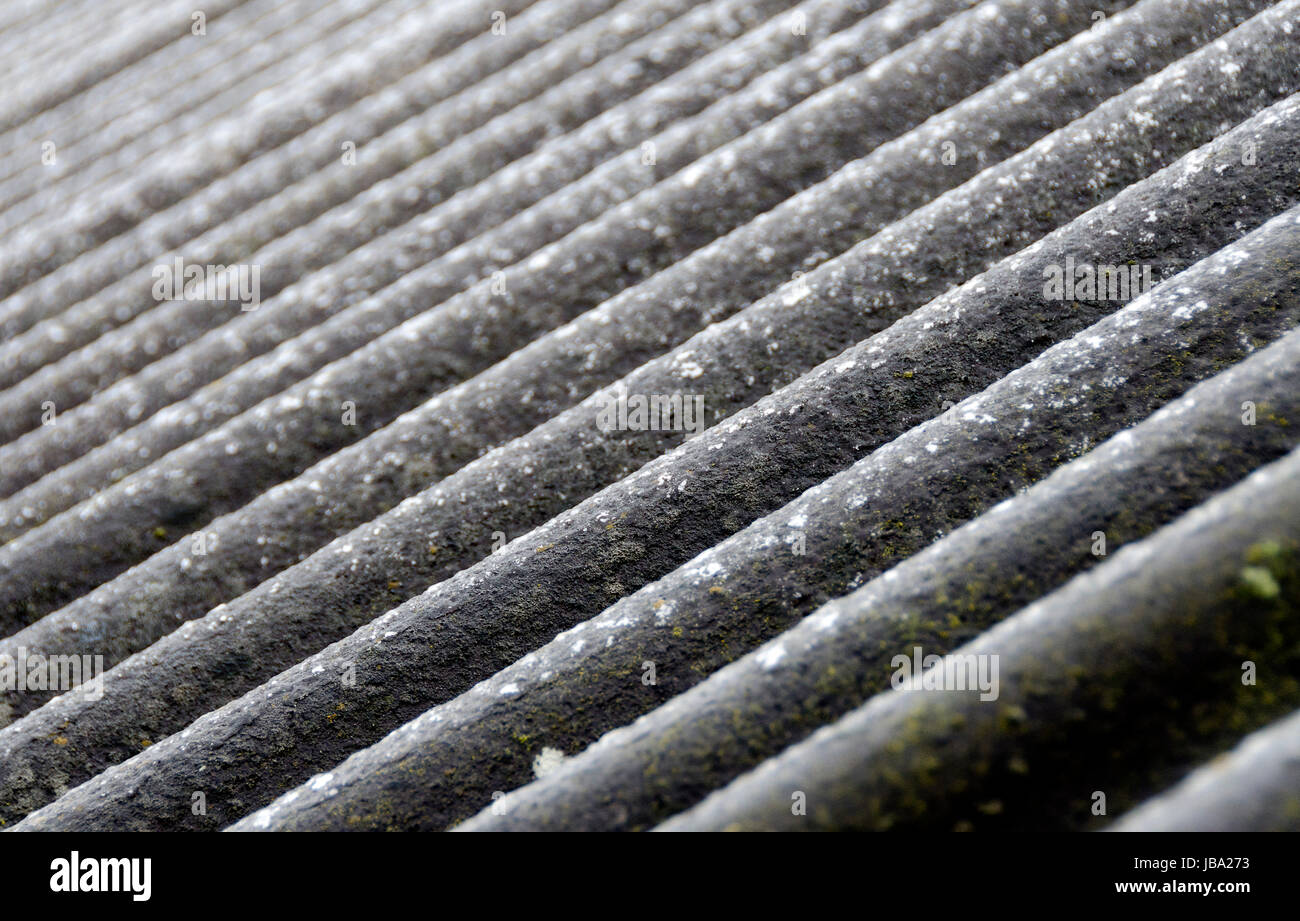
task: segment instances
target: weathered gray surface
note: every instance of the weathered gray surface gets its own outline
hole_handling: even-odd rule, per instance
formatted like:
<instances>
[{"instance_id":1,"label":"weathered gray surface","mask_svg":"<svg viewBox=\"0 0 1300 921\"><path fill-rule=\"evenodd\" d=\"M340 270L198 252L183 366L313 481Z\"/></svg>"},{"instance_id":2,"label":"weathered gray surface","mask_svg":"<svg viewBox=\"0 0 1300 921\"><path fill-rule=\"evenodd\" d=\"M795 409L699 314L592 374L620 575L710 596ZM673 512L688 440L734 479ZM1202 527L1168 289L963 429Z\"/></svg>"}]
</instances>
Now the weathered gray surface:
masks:
<instances>
[{"instance_id":1,"label":"weathered gray surface","mask_svg":"<svg viewBox=\"0 0 1300 921\"><path fill-rule=\"evenodd\" d=\"M1014 111L1033 127L1049 121L1047 110L1071 111L1069 100L1080 92L1086 109L1099 76L1079 65L1080 52L1070 45L846 169L741 229L605 303L601 308L542 339L464 385L434 399L357 445L333 455L295 479L203 529L221 552L199 556L185 539L22 632L10 644L50 652L94 649L113 663L163 634L177 621L200 615L307 555L329 539L373 518L481 453L568 408L587 394L738 308L829 251L843 249L988 160L1033 139L1014 131L998 113L1039 85L1060 88L1023 99ZM878 327L890 276L884 277L872 312L823 298L791 310L782 297L758 308L746 327L756 356L737 371L722 365L708 374L730 374L731 388L744 378L747 393L761 395L762 380L775 386ZM960 198L889 237L892 246L908 240L913 251L891 274L903 278L957 243L933 238L930 228L980 200L1004 196L1003 179L1025 167L1021 162L992 172ZM406 570L410 594L479 557L487 550L481 544L458 556L445 547L437 559L417 568L394 557L394 569ZM823 338L807 356L793 351L773 359L767 345L774 334L814 317ZM1103 71L1123 35L1144 36L1143 29L1128 31L1136 10L1081 39ZM961 166L936 171L928 154L955 135L966 153ZM1174 77L1216 82L1222 57L1204 53ZM1078 160L1064 158L1051 174L1086 189L1086 152L1080 147ZM891 316L942 290L945 280L937 277L889 304ZM1073 129L1074 136L1090 134L1113 119L1105 110ZM544 522L538 507L511 523L510 534ZM671 362L660 384L642 378L643 387L674 388L681 375ZM984 266L980 256L952 268L950 279ZM1002 224L953 225L970 238ZM1232 46L1244 55L1253 43L1250 30L1233 38ZM1189 144L1188 119L1165 118ZM1050 146L1029 159L1039 169L1054 155ZM1167 155L1179 142L1147 138ZM14 710L25 713L37 698L29 694ZM510 398L521 391L531 396L522 406ZM1202 121L1207 133L1223 112ZM1169 12L1162 2L1149 5L1152 13Z\"/></svg>"},{"instance_id":2,"label":"weathered gray surface","mask_svg":"<svg viewBox=\"0 0 1300 921\"><path fill-rule=\"evenodd\" d=\"M587 224L529 260L505 269L499 286L489 278L181 449L0 548L0 623L29 622L158 550L157 528L191 531L386 423L438 390L460 381L830 174L833 170L907 130L1092 21L1065 0L1000 0L957 16L898 51L883 66L846 79ZM955 41L968 50L961 58L946 57L940 67L949 79L918 81L913 75ZM1043 28L1022 34L1015 23L1033 21L1047 8L1056 13ZM356 425L341 424L344 403L356 405ZM1252 95L1272 96L1275 79ZM1003 40L1008 31L1019 36L1014 46Z\"/></svg>"},{"instance_id":3,"label":"weathered gray surface","mask_svg":"<svg viewBox=\"0 0 1300 921\"><path fill-rule=\"evenodd\" d=\"M1121 549L1114 557L960 648L959 654L999 655L1000 695L985 702L976 693L894 690L881 695L660 826L663 830L885 828L1084 828L1106 821L1094 812L1095 794L1103 792L1109 815L1174 782L1190 766L1238 738L1242 730L1288 714L1300 703L1300 619L1300 452L1293 452L1145 540ZM1243 663L1255 662L1261 679L1255 686L1243 682ZM807 815L792 815L792 792L807 794Z\"/></svg>"},{"instance_id":4,"label":"weathered gray surface","mask_svg":"<svg viewBox=\"0 0 1300 921\"><path fill-rule=\"evenodd\" d=\"M92 703L68 694L0 732L6 775L4 799L29 802L42 794L31 776L87 776L127 753L137 733L178 730L186 721L159 683L171 669L200 713L280 658L294 662L333 624L359 623L380 612L372 597L420 560L470 546L489 548L492 534L557 491L543 479L564 458L584 457L584 467L564 471L592 476L619 462L626 477L567 511L543 509L550 521L242 697L64 798L59 807L68 826L210 827L233 814L190 817L184 806L200 775L211 800L240 815L494 672L801 493L934 413L930 402L945 393L965 397L1037 355L1042 336L1067 337L1119 305L1076 302L1068 315L1041 299L1042 267L1072 255L1099 264L1153 261L1179 269L1217 251L1259 220L1295 203L1294 152L1300 153L1299 97L1270 109L1005 262L754 406L631 473L648 448L682 440L673 432L601 432L595 426L598 394L524 438L498 449L232 603L185 627L113 670L103 700ZM716 349L693 349L690 359L744 374L745 313L712 328ZM1276 169L1241 168L1238 149L1247 138L1279 154ZM638 380L665 365L679 375L685 360L669 354L628 378L628 392L662 392L672 381L642 387ZM876 264L860 259L870 240L820 270L845 275ZM1164 235L1141 234L1154 208L1164 219ZM65 727L69 745L51 746L45 740L54 726ZM230 657L232 637L240 636L243 656ZM784 291L763 302L789 308ZM972 334L991 325L1000 329L997 338ZM347 583L329 577L345 564ZM264 642L246 645L261 630Z\"/></svg>"},{"instance_id":5,"label":"weathered gray surface","mask_svg":"<svg viewBox=\"0 0 1300 921\"><path fill-rule=\"evenodd\" d=\"M0 232L5 232L55 208L64 206L108 177L116 177L211 121L227 116L261 91L285 91L287 81L306 73L318 72L330 58L383 35L416 0L352 0L314 10L266 2L244 3L216 21L206 35L182 37L117 74L0 137L0 144L8 143L0 189ZM42 140L57 137L60 157L52 169L38 157ZM282 53L269 55L264 44L269 37Z\"/></svg>"},{"instance_id":6,"label":"weathered gray surface","mask_svg":"<svg viewBox=\"0 0 1300 921\"><path fill-rule=\"evenodd\" d=\"M12 512L0 511L0 534L9 535L51 516L328 364L360 348L380 334L601 215L611 202L623 200L739 135L896 46L939 14L918 9L895 29L863 26L846 30L800 54L809 42L861 16L857 6L814 0L801 6L811 31L794 36L784 13L566 135L554 139L482 182L293 285L256 312L236 318L61 415L58 425L40 428L0 450L0 493L9 493L133 426L129 435L5 504ZM696 26L682 29L693 44L710 34ZM644 42L629 58L660 47L662 38ZM652 145L654 165L643 163L646 143ZM573 49L591 45L587 35L579 35ZM169 411L151 419L150 414L181 399Z\"/></svg>"},{"instance_id":7,"label":"weathered gray surface","mask_svg":"<svg viewBox=\"0 0 1300 921\"><path fill-rule=\"evenodd\" d=\"M1091 442L1146 417L1185 382L1203 376L1247 342L1261 343L1300 321L1300 210L1276 220L928 423L923 424L681 567L332 770L328 788L306 786L244 823L247 828L440 828L533 778L533 758L546 747L574 755L601 736L684 692L710 673L709 683L612 738L568 769L506 800L474 824L476 828L608 830L647 827L693 804L691 793L717 787L888 685L888 658L918 642L929 652L945 653L1100 558L1089 553L1097 530L1107 535L1107 552L1143 536L1296 445L1300 432L1284 422L1300 412L1300 332L1231 369L1023 495L1016 495ZM902 558L889 577L825 609L737 667L717 671L832 599L881 574ZM1225 285L1221 269L1244 258L1259 264L1290 264L1288 272ZM1240 423L1243 394L1264 414L1255 428ZM979 522L926 549L933 537L979 515ZM1184 346L1206 360L1177 367ZM1135 334L1148 341L1140 353L1127 346ZM646 663L654 663L654 684L645 684Z\"/></svg>"},{"instance_id":8,"label":"weathered gray surface","mask_svg":"<svg viewBox=\"0 0 1300 921\"><path fill-rule=\"evenodd\" d=\"M447 11L422 5L401 18L366 54L343 56L319 79L295 85L294 91L259 102L258 110L241 112L241 128L187 139L182 150L171 150L90 197L93 204L30 221L12 232L0 260L0 294L7 295L60 266L90 247L118 235L150 214L171 205L256 155L293 137L314 124L311 112L325 116L388 84L482 32L495 9L512 15L530 6L533 0L460 0ZM164 16L155 11L142 17L166 40L189 33L192 3L175 3ZM70 66L79 69L72 85L81 86L106 74L84 58ZM7 98L24 100L26 113L53 96L16 93ZM233 3L215 3L208 9L209 17ZM51 84L49 74L37 74L33 78ZM426 40L411 42L411 35L424 35ZM0 113L0 126L13 123Z\"/></svg>"},{"instance_id":9,"label":"weathered gray surface","mask_svg":"<svg viewBox=\"0 0 1300 921\"><path fill-rule=\"evenodd\" d=\"M1072 456L1084 439L1068 437L1071 425L1104 418L1103 429L1140 410L1140 400L1123 402L1128 382L1104 385L1057 422L1042 402L1023 413L1008 398L1053 366L1043 359L903 437L665 578L616 604L573 637L615 636L611 647L592 642L577 655L569 638L557 640L539 652L333 769L335 798L308 787L251 818L242 827L308 828L433 826L439 816L459 817L473 800L526 782L527 754L550 746L574 755L603 732L624 725L561 769L506 799L465 826L475 830L623 830L651 827L890 686L890 659L920 644L927 654L945 654L1062 583L1295 447L1300 433L1291 422L1300 410L1300 333L1294 333L1199 386L1026 490L1023 481L1039 464L1043 429L1069 442ZM959 426L967 412L999 416L980 433L1029 425L1028 463L998 461L1008 440L1000 437L982 459ZM956 475L977 495L1002 489L1009 498L927 548L934 529L944 530L966 497L939 485ZM1161 306L1194 303L1205 291L1191 282L1224 265L1217 255L1164 287ZM721 667L816 605L865 580L867 586L831 602L737 663ZM635 695L627 684L653 660L661 687ZM694 684L710 665L721 670L633 724L630 717ZM548 721L557 700L587 716L583 723ZM963 467L979 459L1003 476L973 481ZM506 679L528 690L517 700L490 699ZM425 770L445 760L461 764L451 782ZM1257 426L1242 425L1242 401L1257 401ZM1053 352L1091 348L1087 331ZM791 541L803 534L807 551L795 556ZM1283 299L1300 308L1295 284ZM1252 234L1238 254L1263 241ZM503 733L527 734L527 747ZM1158 318L1145 310L1140 329Z\"/></svg>"},{"instance_id":10,"label":"weathered gray surface","mask_svg":"<svg viewBox=\"0 0 1300 921\"><path fill-rule=\"evenodd\" d=\"M529 61L531 87L519 88L520 77L496 74L612 6L611 0L585 0L579 3L549 1L522 12L506 36L481 35L398 80L393 86L362 99L101 244L0 302L0 330L8 339L0 353L0 381L13 382L125 322L141 307L121 301L140 298L150 288L137 283L112 284L139 266L155 262L182 245L189 258L208 256L222 265L240 261L274 236L277 229L295 227L401 170L439 146L550 86L548 67L564 75L582 68L584 59L562 43ZM624 34L605 23L598 36L576 29L591 51L616 45ZM345 168L340 160L344 140L358 145L357 164ZM54 329L32 330L37 321L57 317L63 339L52 335ZM203 234L250 210L255 211L221 233ZM452 106L447 100L472 87L465 99ZM104 291L87 305L78 303Z\"/></svg>"},{"instance_id":11,"label":"weathered gray surface","mask_svg":"<svg viewBox=\"0 0 1300 921\"><path fill-rule=\"evenodd\" d=\"M628 18L629 29L610 29L610 21L623 21L617 13L560 40L567 53L553 56L554 72L530 73L541 85L511 77L508 69L495 81L467 90L469 99L454 96L402 134L400 159L364 174L339 160L295 187L163 256L163 265L178 255L190 262L223 265L238 263L260 266L261 298L269 299L306 274L345 258L361 245L394 230L536 149L543 141L577 127L614 104L628 99L728 40L750 23L789 5L789 0L765 0L757 4L723 3L666 23L656 40L647 38L657 25L691 10L690 0L650 0ZM152 261L88 303L75 305L48 324L25 333L0 352L0 365L11 371L2 381L24 378L0 398L5 437L35 426L40 399L70 409L94 393L243 312L238 300L187 299L159 302L155 297ZM343 285L362 297L387 281L378 265L361 274L354 263L351 275L341 271L318 281L327 288ZM495 209L438 234L441 251L502 219ZM282 319L289 335L320 312ZM527 107L516 106L550 84L550 77L559 83ZM587 69L579 49L593 50L603 58ZM279 314L274 300L264 306L269 313ZM470 117L457 117L463 104L470 109ZM408 268L420 254L407 252ZM259 352L250 341L249 358Z\"/></svg>"},{"instance_id":12,"label":"weathered gray surface","mask_svg":"<svg viewBox=\"0 0 1300 921\"><path fill-rule=\"evenodd\" d=\"M1300 0L761 0L524 0L519 3L243 0L208 8L208 36L189 35L189 10L168 3L13 0L0 18L0 827L76 829L588 829L709 828L1086 829L1125 825L1288 827L1288 768L1263 766L1300 704L1295 578L1300 290ZM176 253L192 264L260 262L262 303L153 300L151 268ZM998 693L914 691L891 680L905 653L989 652L1003 662ZM103 657L104 684L13 687L13 655ZM1051 295L1048 276L1078 264L1132 270L1144 288ZM625 396L690 402L689 424L600 423L608 402ZM1256 795L1225 788L1217 770L1262 776ZM1219 754L1273 724L1244 757Z\"/></svg>"}]
</instances>

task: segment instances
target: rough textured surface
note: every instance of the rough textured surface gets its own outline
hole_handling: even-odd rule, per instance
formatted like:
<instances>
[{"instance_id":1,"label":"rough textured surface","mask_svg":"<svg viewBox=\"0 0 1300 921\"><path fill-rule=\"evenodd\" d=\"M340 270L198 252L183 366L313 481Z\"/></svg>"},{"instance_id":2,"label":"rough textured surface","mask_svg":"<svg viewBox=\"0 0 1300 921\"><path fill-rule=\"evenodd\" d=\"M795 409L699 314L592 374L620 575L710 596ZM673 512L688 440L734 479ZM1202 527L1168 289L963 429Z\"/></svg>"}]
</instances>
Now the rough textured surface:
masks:
<instances>
[{"instance_id":1,"label":"rough textured surface","mask_svg":"<svg viewBox=\"0 0 1300 921\"><path fill-rule=\"evenodd\" d=\"M512 16L532 5L530 0L462 0L453 6L454 15L422 4L386 27L363 53L333 57L320 72L292 85L292 92L268 94L219 129L186 139L181 150L167 150L104 188L92 187L76 199L79 207L27 222L12 233L0 261L0 293L8 295L21 284L30 283L93 246L112 238L154 213L219 178L257 154L285 142L329 114L352 103L481 33L495 10ZM169 38L178 37L191 29L192 4L176 3L164 14L152 13L144 17ZM206 11L210 17L232 4L227 0ZM47 71L35 78L49 83ZM6 98L25 99L21 91Z\"/></svg>"},{"instance_id":2,"label":"rough textured surface","mask_svg":"<svg viewBox=\"0 0 1300 921\"><path fill-rule=\"evenodd\" d=\"M1257 794L1241 780L1286 746L1284 718L1300 707L1295 581L1300 347L1300 0L529 0L498 2L239 0L196 14L173 4L55 0L54 17L21 0L0 11L0 825L32 829L1070 829L1156 827L1289 827L1288 767L1264 772ZM198 267L258 265L258 309L212 295L155 301L155 269L177 256ZM991 660L1002 680L975 692L931 687L986 674ZM1211 761L1261 730L1266 741Z\"/></svg>"},{"instance_id":3,"label":"rough textured surface","mask_svg":"<svg viewBox=\"0 0 1300 921\"><path fill-rule=\"evenodd\" d=\"M1001 694L995 702L967 693L886 692L661 826L662 830L875 828L1084 828L1099 824L1097 792L1105 795L1106 815L1157 791L1249 728L1300 706L1300 647L1296 630L1300 588L1300 452L1294 452L1176 521L960 648L959 654L1000 656ZM792 790L807 794L807 815L791 814ZM1259 685L1243 682L1243 663L1259 666Z\"/></svg>"},{"instance_id":4,"label":"rough textured surface","mask_svg":"<svg viewBox=\"0 0 1300 921\"><path fill-rule=\"evenodd\" d=\"M17 128L9 139L14 146L31 145L26 156L12 158L13 168L0 183L0 198L6 206L0 221L0 230L7 231L64 203L110 176L118 178L142 159L158 153L207 121L227 116L248 98L277 88L296 74L320 70L323 64L359 42L372 41L396 23L400 14L415 6L414 0L352 0L313 11L294 4L242 3L205 36L172 43L125 71ZM31 154L45 138L57 138L61 155L52 170ZM268 55L258 35L269 33L283 50L281 55Z\"/></svg>"},{"instance_id":5,"label":"rough textured surface","mask_svg":"<svg viewBox=\"0 0 1300 921\"><path fill-rule=\"evenodd\" d=\"M558 55L557 75L542 72L547 81L578 71L527 107L509 106L541 88L533 84L472 88L469 108L488 109L461 119L445 110L462 101L453 97L429 121L440 129L418 131L425 156L399 173L349 195L348 183L329 182L339 173L352 178L358 171L340 160L325 172L162 257L163 265L177 255L193 263L218 264L246 263L260 267L260 297L268 299L309 272L343 259L356 247L402 225L527 154L545 140L579 126L603 110L644 90L743 30L745 18L753 22L790 4L785 0L712 6L671 24L654 40L642 36L667 19L690 10L690 0L655 0L639 16L615 14L559 41L569 53ZM176 349L243 309L238 301L197 298L159 302L154 295L153 266L145 266L101 297L73 307L49 323L14 340L7 348L13 359L8 382L40 368L0 397L2 416L37 424L37 396L66 409L77 405L93 392L146 365L164 349ZM496 211L462 216L462 225L444 229L435 237L445 248L491 225ZM387 280L378 267L360 275L353 264L351 275L341 271L320 281L327 286L348 281L363 296ZM610 53L590 68L582 69L579 48ZM467 130L491 114L494 101L507 110L472 132ZM134 315L135 321L108 333L101 328L106 317L114 325ZM610 21L630 23L626 29L610 29ZM90 344L54 362L83 341ZM268 312L279 313L273 300L265 305ZM293 332L292 318L285 318L286 332ZM641 41L624 49L623 44L640 36ZM332 199L346 202L326 211Z\"/></svg>"},{"instance_id":6,"label":"rough textured surface","mask_svg":"<svg viewBox=\"0 0 1300 921\"><path fill-rule=\"evenodd\" d=\"M599 216L610 202L622 200L789 107L840 76L865 66L935 17L919 9L890 29L878 21L843 31L800 55L809 37L792 35L785 16L777 17L567 135L557 138L400 229L359 248L343 260L289 287L263 309L231 321L61 416L59 425L41 428L0 451L0 492L8 493L146 418L126 436L5 502L0 512L0 534L9 536L48 518L335 360L347 355L394 326ZM815 34L832 31L857 17L854 8L815 0L800 7ZM654 165L645 164L644 144L653 145ZM632 147L608 164L602 159ZM490 227L474 237L473 227Z\"/></svg>"},{"instance_id":7,"label":"rough textured surface","mask_svg":"<svg viewBox=\"0 0 1300 921\"><path fill-rule=\"evenodd\" d=\"M1300 323L1300 264L1258 290L1260 312L1223 284L1222 267L1241 257L1269 265L1300 243L1300 210L1263 228L935 419L916 428L654 583L336 768L330 790L305 788L246 821L246 827L436 828L473 813L494 793L532 780L531 756L546 746L571 754L673 697L833 598L888 570L889 578L824 610L753 656L600 746L475 822L478 828L619 829L645 827L691 805L690 792L713 789L885 686L887 655L875 670L865 663L912 642L944 653L1097 559L1088 552L1100 528L1112 549L1140 537L1297 444L1300 430L1282 423L1300 412L1300 332L1244 362L992 513L988 508L1028 486L1090 441L1146 415L1169 393L1230 357L1230 353L1275 334L1257 326ZM1261 424L1248 428L1239 421L1242 394L1265 409ZM889 570L892 563L923 549L932 538L977 515L978 522ZM1200 340L1208 364L1184 365L1177 355ZM1137 354L1127 347L1132 335L1147 337L1148 347ZM1181 319L1180 305L1213 304ZM646 662L654 663L655 685L643 684ZM1140 395L1126 392L1136 378L1145 381ZM1152 482L1153 467L1174 481ZM967 428L962 420L995 419Z\"/></svg>"},{"instance_id":8,"label":"rough textured surface","mask_svg":"<svg viewBox=\"0 0 1300 921\"><path fill-rule=\"evenodd\" d=\"M1071 334L1114 309L1108 302L1077 303L1068 315L1041 300L1042 267L1072 252L1080 261L1109 264L1154 260L1181 268L1234 240L1251 215L1272 214L1300 197L1293 171L1300 145L1300 97L1292 97L1079 219L768 397L622 479L541 526L179 733L107 773L60 803L70 824L96 821L142 828L178 823L211 827L219 816L178 816L199 779L212 800L246 812L289 778L303 779L492 673L787 501L930 415L913 404L939 393L964 396L1033 358L1043 336ZM490 542L539 502L539 473L559 468L558 457L583 457L589 478L614 461L629 468L643 445L662 445L674 433L600 433L594 422L602 399L598 394L521 439L498 449L205 618L192 622L112 670L102 701L68 694L0 732L4 799L40 796L31 776L86 776L118 759L141 732L151 739L185 725L185 703L201 712L313 649L330 626L359 625L380 612L383 587L423 559ZM1233 172L1245 137L1278 154L1278 169ZM736 350L744 336L717 336L718 350L692 350L700 363L723 355L734 373L745 369ZM1161 237L1123 231L1146 222L1156 202L1169 202ZM664 363L680 375L681 359L670 354L630 376L627 392L663 392L664 385L640 386L636 378ZM1260 305L1261 329L1288 318ZM855 248L824 268L859 266ZM910 370L925 394L894 383ZM328 576L342 564L351 576L342 587ZM51 747L45 740L60 726L68 743ZM1214 366L1176 363L1189 376ZM1214 195L1215 183L1233 186L1233 196ZM972 335L979 328L999 330L996 338Z\"/></svg>"},{"instance_id":9,"label":"rough textured surface","mask_svg":"<svg viewBox=\"0 0 1300 921\"><path fill-rule=\"evenodd\" d=\"M0 547L0 624L31 620L158 550L156 528L194 529L386 423L433 392L469 376L821 179L848 161L893 138L1091 22L1085 12L1063 0L999 0L955 17L885 59L893 66L876 66L826 89L758 129L712 153L521 262L402 325L363 348L56 518ZM946 43L957 42L967 53L933 63ZM1055 13L1043 28L1019 30L1049 9ZM944 74L945 80L913 78L923 65ZM355 425L341 424L344 403L355 406Z\"/></svg>"},{"instance_id":10,"label":"rough textured surface","mask_svg":"<svg viewBox=\"0 0 1300 921\"><path fill-rule=\"evenodd\" d=\"M574 41L586 42L591 53L618 46L651 26L645 16L629 16L617 30L602 16L597 27L583 21L614 6L611 0L557 3L553 0L528 9L508 36L481 36L399 80L392 92L371 94L186 198L87 252L0 303L0 330L13 337L0 351L1 381L13 382L121 324L151 302L151 284L116 282L129 272L178 248L188 258L235 264L285 229L301 224L401 170L458 136L452 125L474 128L543 90L554 75L565 76L583 68L584 59ZM525 58L536 69L526 87L507 68ZM340 145L348 140L364 151L353 165L343 164ZM23 334L40 319L57 317L58 321ZM201 234L237 218L218 233ZM527 53L546 48L534 58Z\"/></svg>"},{"instance_id":11,"label":"rough textured surface","mask_svg":"<svg viewBox=\"0 0 1300 921\"><path fill-rule=\"evenodd\" d=\"M1022 99L1014 110L1036 128L1074 92L1089 98L1099 74L1079 67L1080 48L1073 43L897 141L846 167L835 176L530 346L460 387L435 398L354 447L346 449L203 530L221 549L221 553L196 555L189 540L174 545L14 637L8 645L49 652L97 651L113 663L187 618L198 616L306 556L329 539L357 527L487 450L568 408L587 394L685 338L700 326L733 311L822 253L844 249L932 190L961 180L957 169L936 171L925 155L958 130L972 162L1024 144L1000 116L1010 98ZM759 396L763 380L776 384L879 327L872 314L827 299L810 299L805 310L791 310L782 296L757 307L741 327L755 355L742 366L703 363L686 352L715 352L719 336L707 337L673 355L659 384L643 375L638 386L647 391L681 386L683 361L701 370L691 383L697 389L711 379ZM919 248L894 270L897 278L945 251L947 240L933 239L929 228L979 198L1008 200L1001 180L1024 168L1021 162L992 172L960 198L890 239L913 238ZM448 545L422 564L401 555L392 558L392 569L405 571L410 594L487 551L479 543L460 556ZM772 357L768 343L806 316L815 317L822 338L811 352ZM1130 27L1128 15L1079 40L1084 50L1113 48ZM1064 159L1052 173L1082 189L1101 173L1086 171L1086 160ZM1072 130L1073 136L1098 131L1127 100L1116 101ZM543 509L520 502L525 518L510 519L510 535L544 522ZM1041 109L1023 97L1031 85L1054 85ZM938 278L892 308L919 304L943 283ZM1208 55L1182 74L1210 80ZM903 199L892 190L907 179L917 199ZM744 266L763 266L742 284L732 282ZM568 484L563 493L574 502L591 491ZM1197 137L1184 118L1178 130L1187 144ZM955 225L973 239L987 224ZM39 697L28 693L14 710L25 713ZM950 280L983 264L975 262L953 268ZM510 410L512 394L523 391L531 398ZM1162 2L1142 14L1169 12ZM423 523L416 524L414 540L423 541ZM1079 73L1078 81L1059 72L1066 68ZM1109 50L1097 65L1108 68ZM1042 167L1042 151L1030 161Z\"/></svg>"}]
</instances>

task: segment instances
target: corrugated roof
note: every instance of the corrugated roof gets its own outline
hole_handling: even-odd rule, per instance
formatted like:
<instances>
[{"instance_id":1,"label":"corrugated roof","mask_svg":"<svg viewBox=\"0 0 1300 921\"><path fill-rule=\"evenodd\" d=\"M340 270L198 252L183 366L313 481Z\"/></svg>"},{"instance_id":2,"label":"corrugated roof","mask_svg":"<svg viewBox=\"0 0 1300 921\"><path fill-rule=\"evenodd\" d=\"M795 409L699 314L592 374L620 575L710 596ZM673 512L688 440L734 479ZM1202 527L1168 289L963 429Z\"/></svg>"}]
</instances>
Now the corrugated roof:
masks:
<instances>
[{"instance_id":1,"label":"corrugated roof","mask_svg":"<svg viewBox=\"0 0 1300 921\"><path fill-rule=\"evenodd\" d=\"M0 823L24 829L1022 829L1296 827L1294 772L1277 764L1253 793L1240 780L1290 750L1300 698L1300 454L1300 0L804 0L580 0L314 3L248 0L194 10L128 0L100 18L68 0L55 28L18 6L0 15L0 49L43 80L0 97L0 726ZM185 269L230 286L187 289Z\"/></svg>"}]
</instances>

